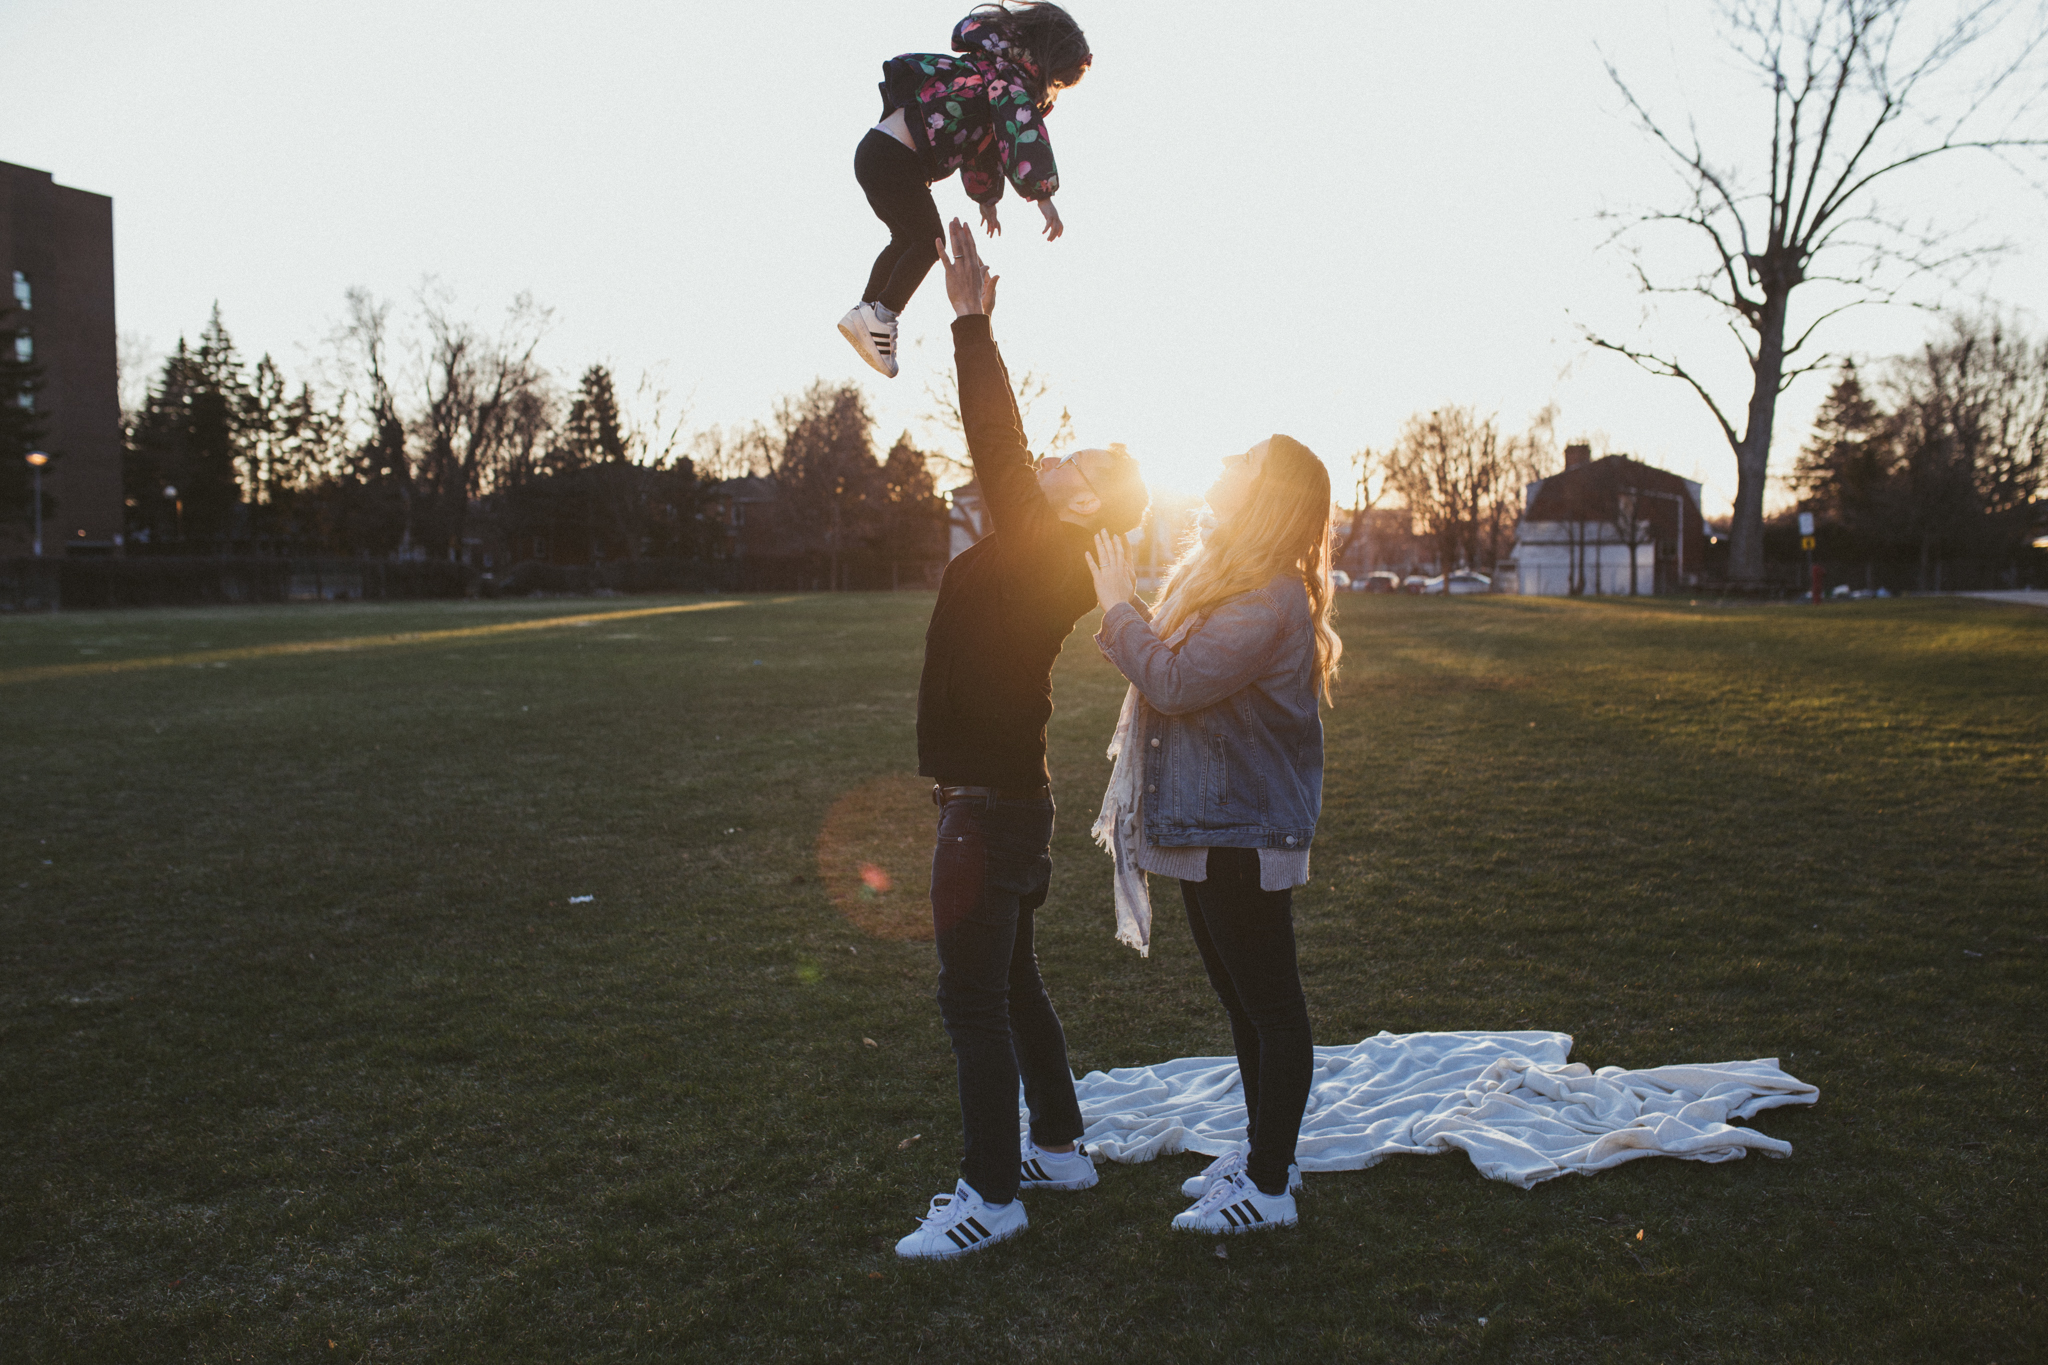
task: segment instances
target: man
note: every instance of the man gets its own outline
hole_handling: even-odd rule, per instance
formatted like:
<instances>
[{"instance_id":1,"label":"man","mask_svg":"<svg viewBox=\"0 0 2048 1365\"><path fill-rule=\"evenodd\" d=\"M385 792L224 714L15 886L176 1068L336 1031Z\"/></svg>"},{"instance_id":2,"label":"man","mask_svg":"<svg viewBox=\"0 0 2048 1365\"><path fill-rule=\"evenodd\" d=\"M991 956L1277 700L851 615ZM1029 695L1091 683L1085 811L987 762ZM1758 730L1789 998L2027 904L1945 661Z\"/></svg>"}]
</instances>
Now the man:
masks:
<instances>
[{"instance_id":1,"label":"man","mask_svg":"<svg viewBox=\"0 0 2048 1365\"><path fill-rule=\"evenodd\" d=\"M949 1258L995 1244L1028 1226L1018 1188L1084 1189L1098 1179L1091 1159L1074 1145L1083 1130L1060 1023L1039 977L1033 946L1033 915L1048 893L1053 816L1045 738L1051 703L1051 669L1071 628L1095 603L1084 555L1096 530L1125 533L1141 521L1148 499L1134 460L1121 447L1032 462L1008 376L989 329L996 282L981 261L968 228L951 223L952 257L938 243L952 303L961 418L993 532L948 565L928 631L918 702L919 772L934 779L939 821L931 891L940 969L938 999L956 1057L965 1147L957 1189L935 1197L919 1227L896 1245L905 1258ZM1030 1135L1019 1154L1017 1104L1020 1076L1031 1117Z\"/></svg>"}]
</instances>

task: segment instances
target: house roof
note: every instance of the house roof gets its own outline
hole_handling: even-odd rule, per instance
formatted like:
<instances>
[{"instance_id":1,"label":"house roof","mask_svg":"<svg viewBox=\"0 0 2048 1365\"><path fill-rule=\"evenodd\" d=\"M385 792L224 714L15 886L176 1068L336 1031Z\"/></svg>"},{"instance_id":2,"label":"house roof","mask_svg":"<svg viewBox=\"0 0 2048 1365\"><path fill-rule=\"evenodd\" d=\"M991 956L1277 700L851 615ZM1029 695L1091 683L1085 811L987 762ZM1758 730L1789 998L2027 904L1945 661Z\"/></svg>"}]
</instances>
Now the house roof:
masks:
<instances>
[{"instance_id":1,"label":"house roof","mask_svg":"<svg viewBox=\"0 0 2048 1365\"><path fill-rule=\"evenodd\" d=\"M1569 468L1562 473L1528 483L1525 490L1525 520L1546 522L1613 521L1619 513L1621 495L1629 492L1654 494L1669 505L1663 494L1682 496L1687 507L1688 530L1700 522L1699 483L1616 454Z\"/></svg>"}]
</instances>

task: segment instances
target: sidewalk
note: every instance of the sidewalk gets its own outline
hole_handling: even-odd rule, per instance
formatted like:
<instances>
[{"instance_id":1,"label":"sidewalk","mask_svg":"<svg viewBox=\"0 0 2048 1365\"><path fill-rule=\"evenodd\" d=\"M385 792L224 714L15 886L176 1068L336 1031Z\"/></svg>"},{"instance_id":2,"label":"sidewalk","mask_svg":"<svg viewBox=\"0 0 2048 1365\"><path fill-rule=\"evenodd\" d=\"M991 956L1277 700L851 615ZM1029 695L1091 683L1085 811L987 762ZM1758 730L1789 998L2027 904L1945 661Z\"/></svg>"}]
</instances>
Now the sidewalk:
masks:
<instances>
[{"instance_id":1,"label":"sidewalk","mask_svg":"<svg viewBox=\"0 0 2048 1365\"><path fill-rule=\"evenodd\" d=\"M2048 608L2048 590L2003 590L1959 593L1955 595L1990 601L2004 602L2040 608Z\"/></svg>"}]
</instances>

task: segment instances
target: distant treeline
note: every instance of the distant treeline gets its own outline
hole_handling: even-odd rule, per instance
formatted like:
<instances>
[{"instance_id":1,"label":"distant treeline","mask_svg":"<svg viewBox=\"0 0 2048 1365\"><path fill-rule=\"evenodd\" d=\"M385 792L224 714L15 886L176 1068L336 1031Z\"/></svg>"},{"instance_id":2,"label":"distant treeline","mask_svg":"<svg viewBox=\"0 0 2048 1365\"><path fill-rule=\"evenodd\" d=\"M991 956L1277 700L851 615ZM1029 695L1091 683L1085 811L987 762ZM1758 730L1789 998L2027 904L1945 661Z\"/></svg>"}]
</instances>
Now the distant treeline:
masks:
<instances>
[{"instance_id":1,"label":"distant treeline","mask_svg":"<svg viewBox=\"0 0 2048 1365\"><path fill-rule=\"evenodd\" d=\"M1911 579L1894 585L1924 590L2023 585L2041 573L2044 556L2036 546L2048 531L2048 344L2033 341L1998 316L1954 316L1918 352L1882 363L1869 387L1855 364L1845 362L1791 477L1804 507L1818 514L1818 551L1841 578Z\"/></svg>"},{"instance_id":2,"label":"distant treeline","mask_svg":"<svg viewBox=\"0 0 2048 1365\"><path fill-rule=\"evenodd\" d=\"M320 379L290 383L270 355L246 363L216 310L194 345L181 338L127 421L123 479L129 554L361 557L452 562L501 577L523 564L591 566L647 561L720 561L751 556L818 585L890 576L882 565L943 559L946 506L935 490L936 457L901 437L885 457L876 452L873 420L857 387L819 382L779 403L770 420L732 435L713 429L686 438L664 395L644 383L629 406L607 365L593 364L567 385L534 359L549 316L522 296L495 333L462 320L442 297L427 293L401 329L389 306L353 291Z\"/></svg>"},{"instance_id":3,"label":"distant treeline","mask_svg":"<svg viewBox=\"0 0 2048 1365\"><path fill-rule=\"evenodd\" d=\"M431 287L403 314L357 290L311 377L292 382L269 354L246 362L216 311L193 345L181 339L125 420L126 543L129 555L328 557L454 563L503 583L707 582L729 587L879 586L924 578L947 554L946 508L935 475L966 470L959 453L922 450L905 433L883 454L858 387L818 381L740 431L686 431L664 393L646 381L624 396L609 366L594 363L571 382L534 359L550 315L522 295L494 331L472 323ZM1788 483L1820 521L1819 552L1832 577L1927 590L2047 580L2048 349L1996 315L1951 317L1918 352L1864 367L1846 363ZM1488 569L1511 549L1527 481L1555 471L1558 447L1548 409L1518 433L1473 407L1449 405L1411 417L1392 446L1354 453L1340 540L1360 568L1418 563ZM17 454L37 438L39 369L0 346L0 391L17 391L0 419L0 516L27 514L26 479ZM1789 512L1766 535L1777 569L1792 574L1800 556ZM960 435L947 381L930 388L936 425ZM1022 380L1027 423L1048 386L1029 373ZM641 562L703 566L701 572L623 570ZM1072 442L1071 423L1063 410L1046 448Z\"/></svg>"}]
</instances>

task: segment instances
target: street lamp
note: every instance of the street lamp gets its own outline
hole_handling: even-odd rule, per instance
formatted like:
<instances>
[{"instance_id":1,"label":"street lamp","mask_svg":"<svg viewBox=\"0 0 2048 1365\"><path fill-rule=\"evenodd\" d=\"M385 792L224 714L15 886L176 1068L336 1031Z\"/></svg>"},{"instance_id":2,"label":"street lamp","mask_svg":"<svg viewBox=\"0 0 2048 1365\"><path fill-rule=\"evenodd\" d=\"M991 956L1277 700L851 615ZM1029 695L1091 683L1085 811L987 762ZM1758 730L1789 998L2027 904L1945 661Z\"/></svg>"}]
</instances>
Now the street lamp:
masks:
<instances>
[{"instance_id":1,"label":"street lamp","mask_svg":"<svg viewBox=\"0 0 2048 1365\"><path fill-rule=\"evenodd\" d=\"M179 499L178 490L174 485L166 485L163 490L163 494L166 499L173 501L176 520L176 531L178 542L182 545L182 500Z\"/></svg>"},{"instance_id":2,"label":"street lamp","mask_svg":"<svg viewBox=\"0 0 2048 1365\"><path fill-rule=\"evenodd\" d=\"M42 504L41 481L43 468L48 464L51 458L46 452L34 451L24 457L32 470L33 480L34 529L33 542L33 553L37 558L43 554L42 531Z\"/></svg>"}]
</instances>

